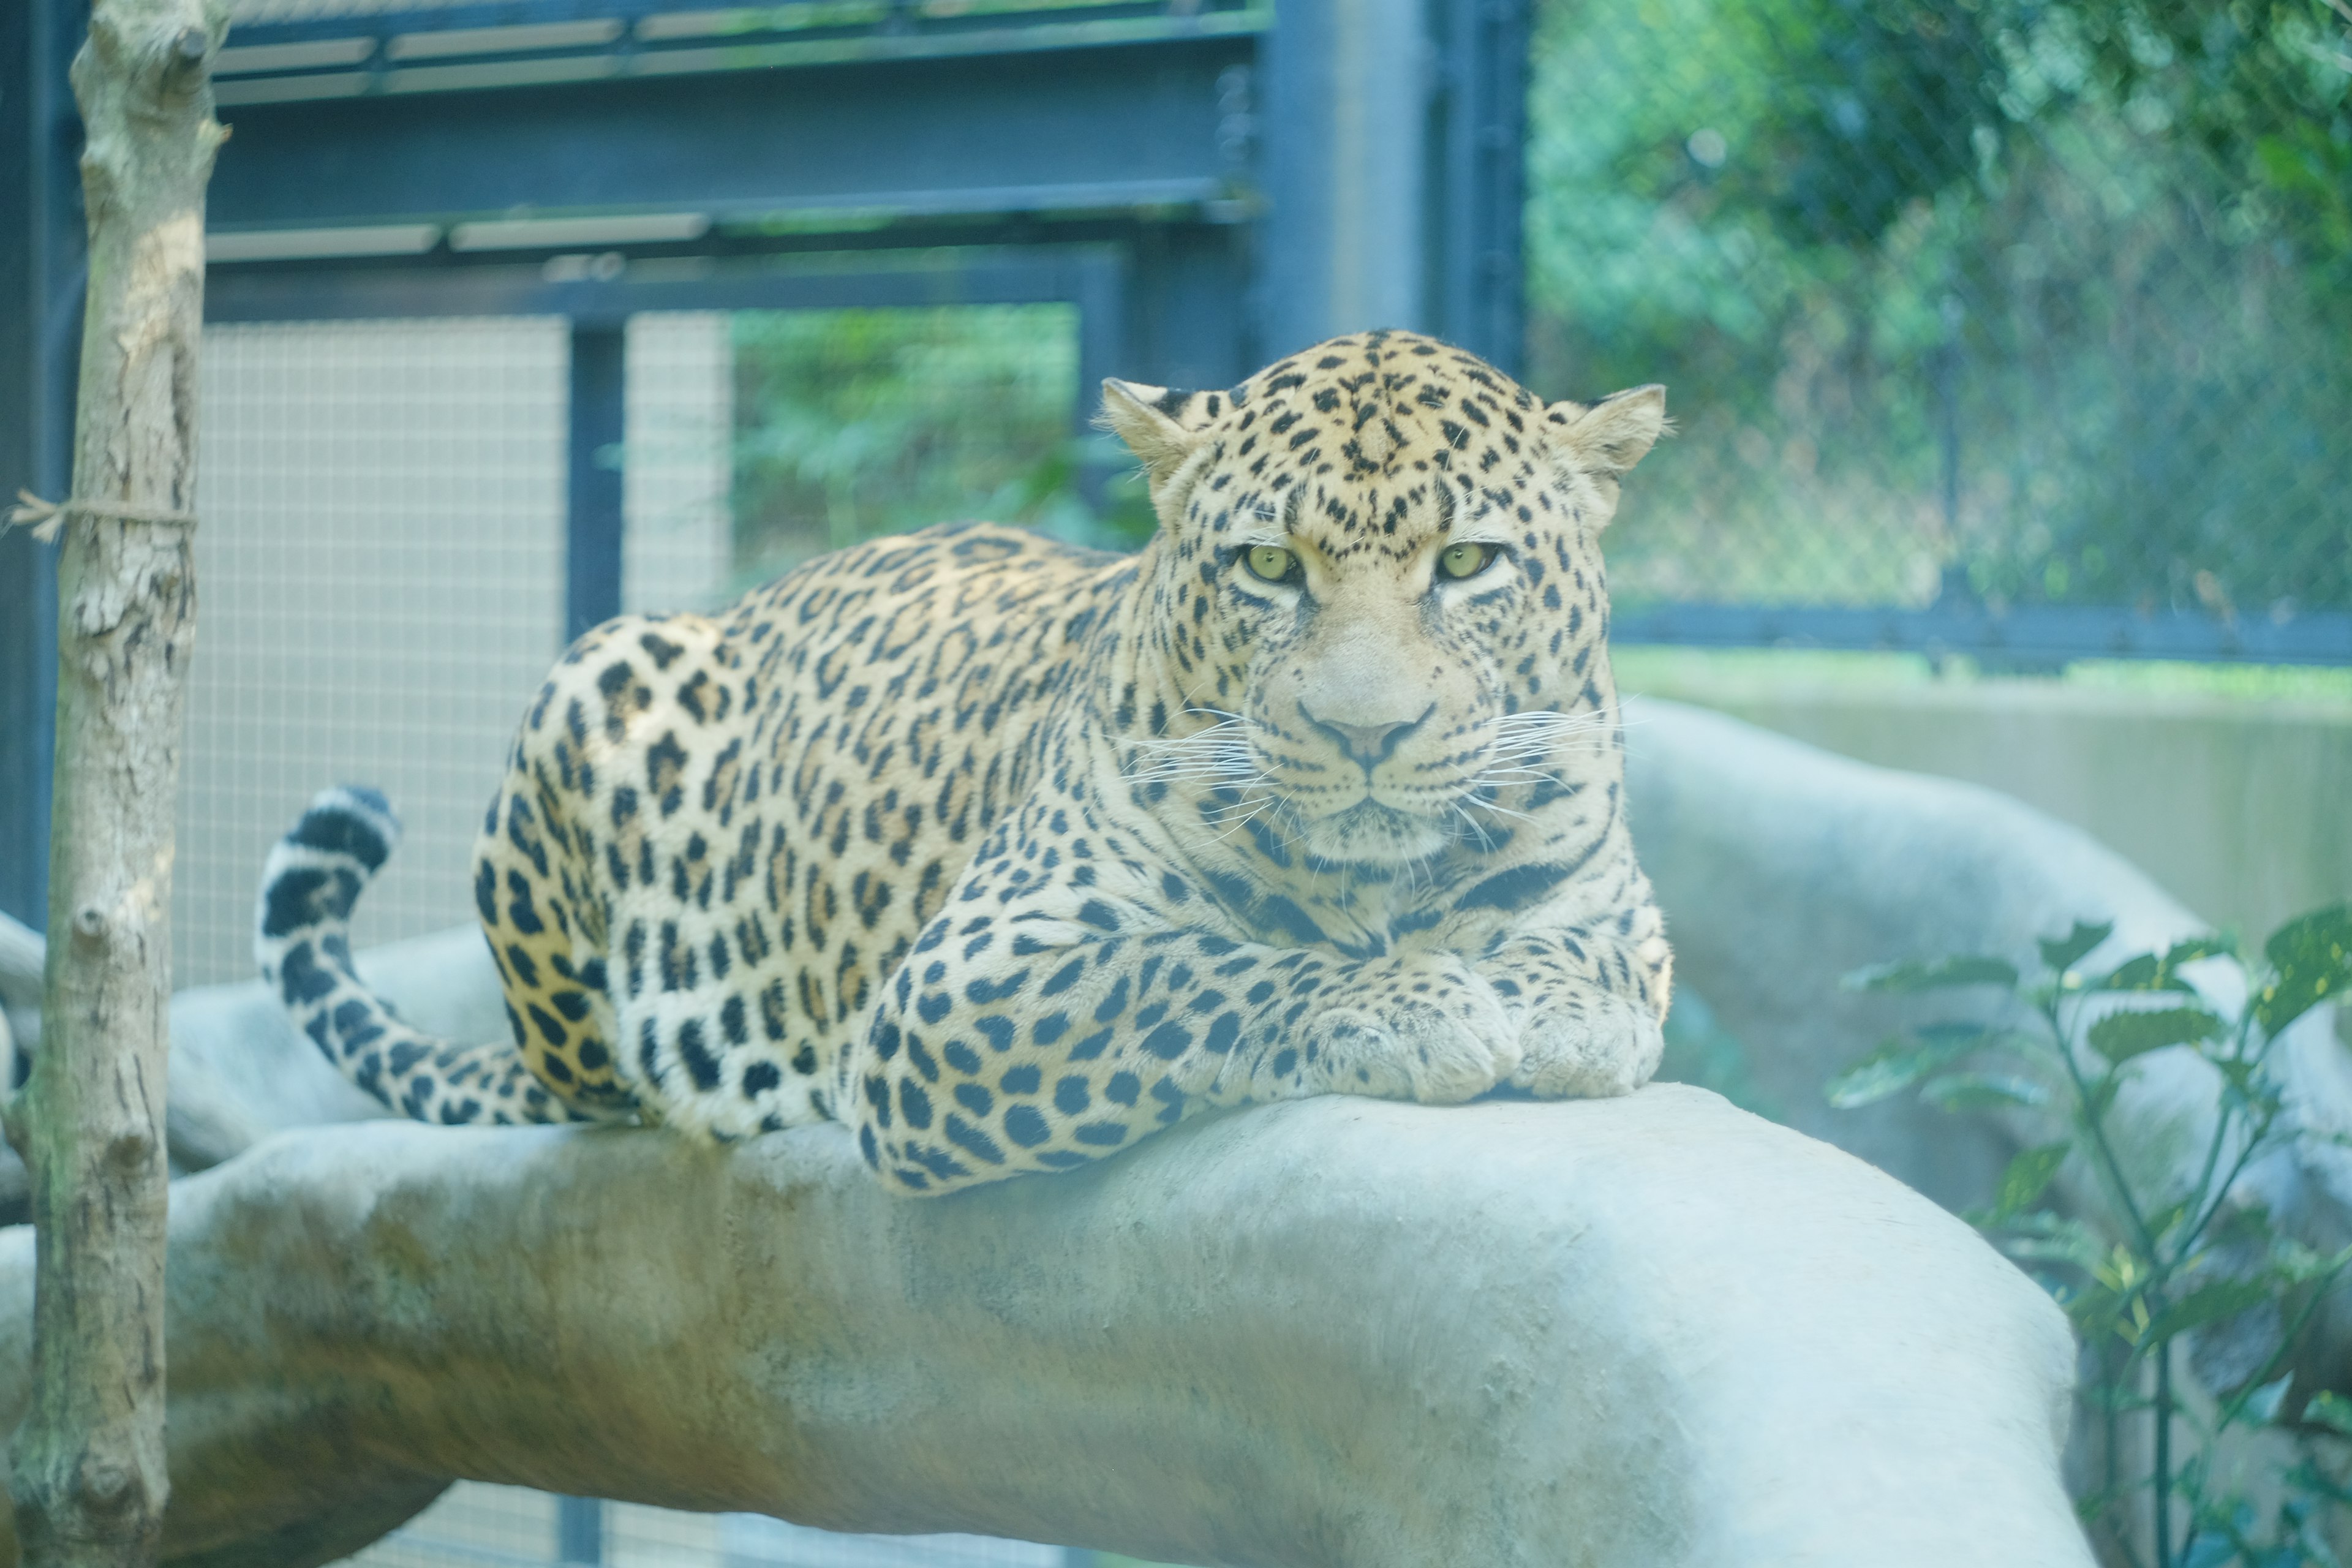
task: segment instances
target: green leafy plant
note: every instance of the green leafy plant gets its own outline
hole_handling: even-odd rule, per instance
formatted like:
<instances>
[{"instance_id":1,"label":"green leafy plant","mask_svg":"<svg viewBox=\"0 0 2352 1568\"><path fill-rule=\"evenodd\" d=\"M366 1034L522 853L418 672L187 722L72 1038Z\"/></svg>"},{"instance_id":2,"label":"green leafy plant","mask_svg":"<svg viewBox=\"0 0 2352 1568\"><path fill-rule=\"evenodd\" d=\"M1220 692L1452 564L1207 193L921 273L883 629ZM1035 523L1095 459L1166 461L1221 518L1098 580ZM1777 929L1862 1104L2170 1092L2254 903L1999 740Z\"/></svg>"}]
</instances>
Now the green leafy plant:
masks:
<instances>
[{"instance_id":1,"label":"green leafy plant","mask_svg":"<svg viewBox=\"0 0 2352 1568\"><path fill-rule=\"evenodd\" d=\"M2294 1239L2237 1188L2248 1167L2293 1136L2272 1054L2281 1032L2312 1008L2352 989L2352 907L2338 904L2288 922L2246 963L2248 1000L2232 1014L2189 982L2184 972L2232 951L2222 938L2198 937L2105 967L2084 967L2113 927L2085 924L2040 944L2040 969L2025 974L2004 958L1969 955L1893 963L1849 975L1848 989L1885 994L1976 992L1969 1016L1913 1027L1846 1069L1826 1086L1832 1105L1858 1108L1907 1091L1949 1112L2021 1112L2034 1139L2009 1162L1989 1205L1967 1217L2044 1283L2066 1310L2088 1354L2084 1403L2104 1426L2104 1471L2079 1500L2080 1513L2118 1562L2173 1568L2338 1563L2324 1534L2332 1510L2352 1500L2318 1449L2352 1436L2352 1404L2329 1393L2291 1403L2287 1355L2323 1299L2352 1265L2352 1249L2323 1256ZM2189 1163L2138 1146L2117 1110L2119 1094L2158 1051L2189 1050L2210 1072L2210 1123ZM2267 1518L2220 1457L2226 1436L2267 1427L2282 1431L2299 1456L2276 1477ZM2259 1348L2203 1402L2175 1384L2184 1335L2252 1333ZM2146 1474L2127 1473L2123 1426L2135 1418L2148 1423ZM2080 1173L2066 1208L2051 1202L2067 1171Z\"/></svg>"}]
</instances>

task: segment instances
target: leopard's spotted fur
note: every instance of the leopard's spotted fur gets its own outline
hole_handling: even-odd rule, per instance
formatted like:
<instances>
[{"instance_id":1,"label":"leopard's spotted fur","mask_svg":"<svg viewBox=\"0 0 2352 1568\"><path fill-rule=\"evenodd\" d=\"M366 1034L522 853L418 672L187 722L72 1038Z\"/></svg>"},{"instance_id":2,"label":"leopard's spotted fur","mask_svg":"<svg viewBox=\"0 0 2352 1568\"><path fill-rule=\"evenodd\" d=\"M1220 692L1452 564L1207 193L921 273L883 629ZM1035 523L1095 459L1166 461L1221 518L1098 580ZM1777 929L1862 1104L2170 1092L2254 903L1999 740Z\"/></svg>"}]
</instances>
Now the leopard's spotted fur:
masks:
<instances>
[{"instance_id":1,"label":"leopard's spotted fur","mask_svg":"<svg viewBox=\"0 0 2352 1568\"><path fill-rule=\"evenodd\" d=\"M727 1140L830 1116L852 1124L866 1159L896 1188L931 1194L1019 1172L1077 1166L1203 1108L1339 1090L1455 1102L1507 1084L1541 1095L1623 1093L1656 1063L1670 954L1627 833L1598 535L1664 419L1657 388L1547 407L1476 358L1410 333L1369 333L1286 358L1232 391L1192 395L1108 383L1106 417L1142 458L1162 527L1138 557L1103 556L994 525L951 525L827 555L715 616L619 618L572 647L528 710L478 850L478 907L505 986L515 1041L459 1046L407 1029L352 973L342 922L394 832L380 797L331 791L276 852L262 900L259 957L298 1020L352 1077L413 1117L453 1122L643 1117ZM1491 545L1491 564L1458 582L1437 572L1441 551ZM1290 562L1286 580L1265 581L1250 560Z\"/></svg>"}]
</instances>

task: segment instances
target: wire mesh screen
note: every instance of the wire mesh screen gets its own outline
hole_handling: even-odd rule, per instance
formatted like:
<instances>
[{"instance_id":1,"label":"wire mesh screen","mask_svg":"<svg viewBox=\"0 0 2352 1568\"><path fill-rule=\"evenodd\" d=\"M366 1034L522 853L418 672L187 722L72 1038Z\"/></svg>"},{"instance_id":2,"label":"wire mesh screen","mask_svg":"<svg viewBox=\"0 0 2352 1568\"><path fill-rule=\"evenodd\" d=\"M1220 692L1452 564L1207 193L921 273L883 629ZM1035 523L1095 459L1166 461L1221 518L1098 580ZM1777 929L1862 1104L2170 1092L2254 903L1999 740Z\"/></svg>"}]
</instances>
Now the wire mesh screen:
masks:
<instances>
[{"instance_id":1,"label":"wire mesh screen","mask_svg":"<svg viewBox=\"0 0 2352 1568\"><path fill-rule=\"evenodd\" d=\"M652 613L714 608L730 596L732 552L730 446L734 423L732 316L725 311L641 313L631 318L625 330L626 399L623 602L628 611Z\"/></svg>"},{"instance_id":2,"label":"wire mesh screen","mask_svg":"<svg viewBox=\"0 0 2352 1568\"><path fill-rule=\"evenodd\" d=\"M354 933L362 945L469 921L472 842L520 710L562 646L565 550L569 328L559 318L215 326L205 334L201 644L190 679L174 909L175 975L181 984L250 978L251 909L263 855L319 786L343 780L383 786L407 824L403 847L361 907ZM848 1538L751 1516L691 1515L633 1506L568 1504L537 1491L466 1484L356 1560L384 1568L590 1562L665 1568L1065 1568L1078 1558L1059 1549L966 1536ZM642 314L627 327L623 597L632 610L708 608L730 594L739 321L722 311ZM894 359L864 370L893 389L908 372Z\"/></svg>"},{"instance_id":3,"label":"wire mesh screen","mask_svg":"<svg viewBox=\"0 0 2352 1568\"><path fill-rule=\"evenodd\" d=\"M1549 0L1538 11L1528 170L1531 379L1554 396L1665 380L1685 436L1650 460L1612 538L1612 582L1621 600L1927 605L1946 595L2001 605L2082 604L2281 618L2352 602L2352 12L2319 0L2269 5L2164 6L2072 0Z\"/></svg>"},{"instance_id":4,"label":"wire mesh screen","mask_svg":"<svg viewBox=\"0 0 2352 1568\"><path fill-rule=\"evenodd\" d=\"M1088 1552L970 1535L855 1536L824 1531L751 1514L690 1514L626 1504L596 1504L572 1515L568 1536L557 1498L522 1489L461 1482L409 1523L348 1561L355 1568L521 1568L589 1562L613 1568L1086 1568L1097 1560Z\"/></svg>"},{"instance_id":5,"label":"wire mesh screen","mask_svg":"<svg viewBox=\"0 0 2352 1568\"><path fill-rule=\"evenodd\" d=\"M364 945L467 920L470 850L522 701L540 681L562 638L567 336L558 319L216 326L204 338L202 470L206 521L196 536L202 623L189 680L173 911L174 982L184 984L250 978L252 906L262 857L315 790L337 782L374 783L391 795L407 825L404 846L359 910L354 935Z\"/></svg>"}]
</instances>

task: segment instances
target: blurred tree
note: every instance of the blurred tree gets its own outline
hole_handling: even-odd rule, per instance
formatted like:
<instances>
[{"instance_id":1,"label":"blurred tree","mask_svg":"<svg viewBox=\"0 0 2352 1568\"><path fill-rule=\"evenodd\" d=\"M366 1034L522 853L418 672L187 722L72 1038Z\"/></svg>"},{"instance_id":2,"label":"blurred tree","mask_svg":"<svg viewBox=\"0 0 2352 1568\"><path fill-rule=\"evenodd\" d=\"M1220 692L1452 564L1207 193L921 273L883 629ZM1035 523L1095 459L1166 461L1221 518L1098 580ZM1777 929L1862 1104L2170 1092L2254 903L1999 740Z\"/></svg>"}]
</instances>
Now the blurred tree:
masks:
<instances>
[{"instance_id":1,"label":"blurred tree","mask_svg":"<svg viewBox=\"0 0 2352 1568\"><path fill-rule=\"evenodd\" d=\"M735 318L734 506L737 575L748 586L815 553L884 533L969 517L1036 526L1081 542L1117 542L1136 530L1116 486L1103 521L1080 493L1082 438L1073 436L1078 397L1076 309L1063 304L741 313Z\"/></svg>"},{"instance_id":2,"label":"blurred tree","mask_svg":"<svg viewBox=\"0 0 2352 1568\"><path fill-rule=\"evenodd\" d=\"M1985 597L2200 607L2217 613L2352 603L2352 4L2336 0L2240 0L2217 6L2130 0L1549 0L1539 8L1529 156L1530 380L1549 396L1666 379L1691 437L1643 486L1613 547L1614 577L1627 596L1925 602L1950 584L1952 565Z\"/></svg>"}]
</instances>

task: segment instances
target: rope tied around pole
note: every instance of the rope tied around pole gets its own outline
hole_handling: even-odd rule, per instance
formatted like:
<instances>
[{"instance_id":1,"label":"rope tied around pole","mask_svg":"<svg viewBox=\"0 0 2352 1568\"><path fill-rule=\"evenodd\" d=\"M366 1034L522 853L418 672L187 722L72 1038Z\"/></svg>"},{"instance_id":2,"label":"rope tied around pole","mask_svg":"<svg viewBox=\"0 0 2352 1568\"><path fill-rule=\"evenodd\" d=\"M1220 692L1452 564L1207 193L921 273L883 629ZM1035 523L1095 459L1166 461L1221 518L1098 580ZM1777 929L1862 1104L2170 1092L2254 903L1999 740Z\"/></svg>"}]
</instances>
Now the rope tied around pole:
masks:
<instances>
[{"instance_id":1,"label":"rope tied around pole","mask_svg":"<svg viewBox=\"0 0 2352 1568\"><path fill-rule=\"evenodd\" d=\"M63 502L49 502L20 489L17 503L0 522L0 534L5 534L10 527L26 527L35 539L43 542L54 542L67 518L73 515L153 524L175 524L194 528L198 518L192 512L138 507L118 502L94 501L71 497Z\"/></svg>"}]
</instances>

